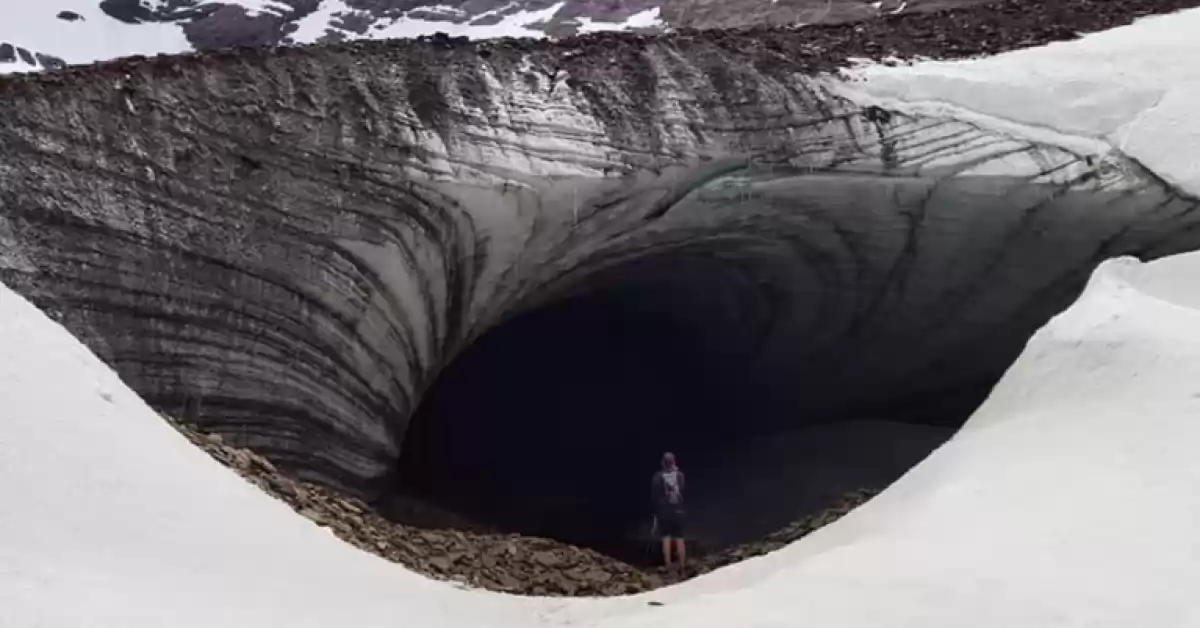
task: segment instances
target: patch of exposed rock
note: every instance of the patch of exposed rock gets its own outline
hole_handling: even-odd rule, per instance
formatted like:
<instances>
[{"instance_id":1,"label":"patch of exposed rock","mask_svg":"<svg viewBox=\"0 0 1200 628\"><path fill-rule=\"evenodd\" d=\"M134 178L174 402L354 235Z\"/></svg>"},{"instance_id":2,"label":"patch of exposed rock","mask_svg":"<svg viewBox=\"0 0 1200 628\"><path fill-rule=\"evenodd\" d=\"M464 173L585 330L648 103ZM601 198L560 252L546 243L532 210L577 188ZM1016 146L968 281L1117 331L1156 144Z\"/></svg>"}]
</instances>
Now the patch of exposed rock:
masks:
<instances>
[{"instance_id":1,"label":"patch of exposed rock","mask_svg":"<svg viewBox=\"0 0 1200 628\"><path fill-rule=\"evenodd\" d=\"M10 64L14 64L26 70L47 69L57 69L66 67L66 62L61 58L25 48L8 42L0 41L0 67L4 67Z\"/></svg>"},{"instance_id":2,"label":"patch of exposed rock","mask_svg":"<svg viewBox=\"0 0 1200 628\"><path fill-rule=\"evenodd\" d=\"M594 551L548 539L492 532L483 527L412 499L409 508L416 511L403 514L454 523L454 528L436 529L419 528L385 519L366 503L322 486L288 477L264 457L246 449L227 444L220 435L200 433L164 415L166 420L199 448L265 492L288 504L298 513L353 546L405 566L426 576L506 593L551 596L609 596L639 593L663 586L670 581L658 571L635 567ZM762 540L697 558L690 567L688 577L704 574L720 567L779 549L834 521L874 496L878 491L863 489L843 495L829 508L799 520Z\"/></svg>"}]
</instances>

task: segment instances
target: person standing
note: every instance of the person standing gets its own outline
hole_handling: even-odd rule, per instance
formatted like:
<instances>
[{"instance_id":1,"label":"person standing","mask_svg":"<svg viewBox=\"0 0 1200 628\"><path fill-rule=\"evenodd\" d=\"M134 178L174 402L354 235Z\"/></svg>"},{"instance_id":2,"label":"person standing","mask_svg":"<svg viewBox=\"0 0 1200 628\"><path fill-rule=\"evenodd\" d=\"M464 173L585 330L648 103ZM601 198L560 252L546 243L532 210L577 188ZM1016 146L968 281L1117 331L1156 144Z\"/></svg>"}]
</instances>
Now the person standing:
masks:
<instances>
[{"instance_id":1,"label":"person standing","mask_svg":"<svg viewBox=\"0 0 1200 628\"><path fill-rule=\"evenodd\" d=\"M669 451L662 455L660 470L655 473L652 479L652 495L654 501L657 531L661 540L665 566L670 571L674 567L682 576L686 562L686 555L684 523L684 494L686 485L684 474L677 464L675 455ZM673 549L676 560L673 565L672 557Z\"/></svg>"}]
</instances>

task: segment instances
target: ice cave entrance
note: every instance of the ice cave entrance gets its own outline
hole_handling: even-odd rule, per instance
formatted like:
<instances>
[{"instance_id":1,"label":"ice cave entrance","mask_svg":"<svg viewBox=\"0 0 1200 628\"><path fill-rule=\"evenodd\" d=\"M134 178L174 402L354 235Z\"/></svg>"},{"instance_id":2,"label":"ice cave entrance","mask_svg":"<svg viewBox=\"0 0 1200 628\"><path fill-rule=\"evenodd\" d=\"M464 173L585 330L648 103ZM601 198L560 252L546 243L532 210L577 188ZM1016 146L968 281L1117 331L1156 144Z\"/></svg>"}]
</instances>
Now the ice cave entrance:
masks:
<instances>
[{"instance_id":1,"label":"ice cave entrance","mask_svg":"<svg viewBox=\"0 0 1200 628\"><path fill-rule=\"evenodd\" d=\"M676 452L689 477L687 533L694 556L750 543L829 506L851 491L883 489L946 440L969 414L969 405L951 404L915 421L909 406L903 416L788 407L790 397L762 394L762 369L792 369L795 364L766 362L748 327L727 320L729 303L687 274L662 282L628 279L519 315L481 337L438 377L410 424L391 497L409 494L492 530L546 537L591 548L635 565L655 564L660 556L651 536L650 480L663 450ZM395 516L409 523L443 526L444 520L425 521L410 511ZM981 402L988 388L975 388L971 402ZM801 376L790 391L803 393L807 382ZM772 319L770 313L741 312L744 316Z\"/></svg>"},{"instance_id":2,"label":"ice cave entrance","mask_svg":"<svg viewBox=\"0 0 1200 628\"><path fill-rule=\"evenodd\" d=\"M1076 299L1096 265L1109 256L1161 253L1172 232L1157 223L1138 231L1138 210L1165 198L1153 189L1141 197L984 177L927 178L793 173L766 177L751 190L730 195L718 185L698 188L665 211L646 213L618 244L574 257L576 265L550 296L543 294L477 338L441 371L409 423L385 502L409 494L495 530L547 537L589 547L633 563L648 560L650 508L649 479L665 449L677 453L689 479L687 535L695 550L712 552L760 540L853 491L883 489L947 440L981 404L1035 331Z\"/></svg>"}]
</instances>

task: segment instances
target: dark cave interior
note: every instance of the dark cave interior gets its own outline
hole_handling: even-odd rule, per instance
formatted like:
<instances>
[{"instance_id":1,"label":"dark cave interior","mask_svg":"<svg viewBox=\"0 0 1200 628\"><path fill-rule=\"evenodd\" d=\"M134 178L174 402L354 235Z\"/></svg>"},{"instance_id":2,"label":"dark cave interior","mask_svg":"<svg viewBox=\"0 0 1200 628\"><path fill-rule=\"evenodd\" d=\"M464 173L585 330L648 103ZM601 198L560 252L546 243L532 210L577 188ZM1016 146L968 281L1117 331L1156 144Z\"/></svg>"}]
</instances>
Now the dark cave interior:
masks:
<instances>
[{"instance_id":1,"label":"dark cave interior","mask_svg":"<svg viewBox=\"0 0 1200 628\"><path fill-rule=\"evenodd\" d=\"M725 397L695 350L695 339L675 325L668 314L634 309L609 292L564 301L517 317L481 338L440 376L413 420L401 465L404 486L449 509L502 530L549 537L619 555L621 539L613 538L646 518L650 476L662 451L672 449L693 466L702 466L732 430L728 417L736 415L736 400Z\"/></svg>"},{"instance_id":2,"label":"dark cave interior","mask_svg":"<svg viewBox=\"0 0 1200 628\"><path fill-rule=\"evenodd\" d=\"M986 395L993 381L969 390L969 409L956 402L926 413L924 426L897 419L876 415L892 431L861 448L852 426L849 441L814 438L796 428L785 396L762 395L749 320L764 315L744 306L754 302L745 290L717 280L698 259L675 256L619 270L601 285L514 317L479 338L441 373L412 419L395 476L393 494L408 494L498 531L546 537L594 549L634 564L649 559L650 479L664 450L675 451L689 477L688 535L695 547L713 549L757 538L819 508L823 500L866 483L885 486L943 442ZM802 425L815 426L859 418L852 414L805 410ZM804 446L766 456L763 441L784 448L798 436L816 451L806 468ZM807 490L789 494L798 471L783 466L798 466ZM730 298L742 309L730 319Z\"/></svg>"}]
</instances>

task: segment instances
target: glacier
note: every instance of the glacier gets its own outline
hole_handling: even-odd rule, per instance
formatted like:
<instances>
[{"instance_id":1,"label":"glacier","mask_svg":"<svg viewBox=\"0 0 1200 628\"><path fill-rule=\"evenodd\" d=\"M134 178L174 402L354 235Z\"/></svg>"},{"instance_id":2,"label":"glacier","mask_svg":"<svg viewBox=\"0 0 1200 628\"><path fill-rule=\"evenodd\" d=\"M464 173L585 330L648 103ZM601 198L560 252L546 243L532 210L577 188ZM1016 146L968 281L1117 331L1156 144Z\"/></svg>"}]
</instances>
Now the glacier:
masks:
<instances>
[{"instance_id":1,"label":"glacier","mask_svg":"<svg viewBox=\"0 0 1200 628\"><path fill-rule=\"evenodd\" d=\"M615 63L604 50L563 50L564 44L465 44L451 40L342 46L319 66L306 49L116 63L97 69L109 82L80 81L76 70L0 82L0 383L5 399L2 480L11 514L0 519L4 620L23 625L384 625L417 617L424 625L827 626L1195 625L1189 584L1200 570L1188 527L1196 512L1194 131L1177 105L1199 82L1181 63L1153 86L1142 70L1188 48L1199 11L1139 21L1132 27L989 60L868 70L862 83L801 77L783 62L768 67L695 41L686 57L637 39ZM928 398L956 400L951 411L911 405L915 414L972 417L949 441L885 492L843 520L775 553L672 588L620 600L517 600L483 592L457 591L342 545L189 448L153 408L176 412L217 432L223 430L308 475L365 495L404 449L407 423L431 380L476 339L511 316L610 288L616 299L657 294L663 303L708 302L679 314L701 331L732 327L746 399L770 399L751 418L761 430L793 426L800 415L864 415ZM1093 49L1124 44L1086 80L1106 88L1058 98L1041 110L1007 77L1054 67L1038 76L1059 97L1078 85L1069 56L1094 59ZM753 282L676 270L697 258L748 270ZM436 81L421 65L440 58L460 68ZM730 323L767 315L770 325ZM771 319L764 300L790 315Z\"/></svg>"},{"instance_id":2,"label":"glacier","mask_svg":"<svg viewBox=\"0 0 1200 628\"><path fill-rule=\"evenodd\" d=\"M1200 248L1196 199L1131 156L1100 142L1055 141L952 117L907 113L857 101L836 91L854 83L804 75L804 58L788 63L775 51L803 45L791 32L769 33L738 49L719 37L639 38L605 35L564 41L427 39L313 48L286 48L109 62L96 68L11 77L0 84L9 113L0 122L0 280L64 323L153 407L263 453L293 473L368 499L380 499L402 478L472 476L499 513L555 459L593 470L576 513L612 510L611 489L638 496L643 478L614 451L652 460L658 447L683 446L705 467L717 469L735 416L737 434L781 438L808 424L876 418L955 429L981 401L1036 328L1072 301L1098 263L1121 254L1149 258ZM559 382L551 372L523 376L545 391L580 384L565 407L505 406L433 409L420 447L404 448L418 405L446 367L483 336L525 313L582 301L588 311L614 312L625 329L665 318L689 356L659 343L668 363L656 375L610 366ZM789 509L749 512L696 535L732 543L795 518ZM590 442L581 452L505 437L522 423L546 442ZM700 511L733 512L735 490L695 498ZM660 432L696 434L692 442L635 432L651 424ZM636 526L641 513L632 509L604 528ZM563 340L584 364L584 337ZM534 501L546 503L564 488L547 485ZM427 460L404 469L403 457L423 451ZM614 392L631 403L605 407ZM906 454L906 466L930 450Z\"/></svg>"}]
</instances>

